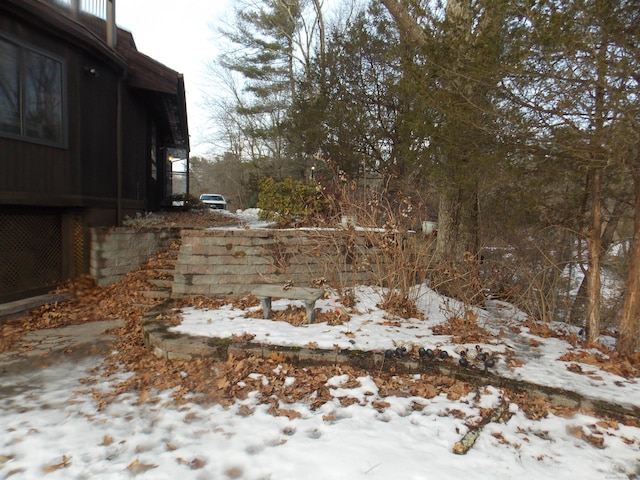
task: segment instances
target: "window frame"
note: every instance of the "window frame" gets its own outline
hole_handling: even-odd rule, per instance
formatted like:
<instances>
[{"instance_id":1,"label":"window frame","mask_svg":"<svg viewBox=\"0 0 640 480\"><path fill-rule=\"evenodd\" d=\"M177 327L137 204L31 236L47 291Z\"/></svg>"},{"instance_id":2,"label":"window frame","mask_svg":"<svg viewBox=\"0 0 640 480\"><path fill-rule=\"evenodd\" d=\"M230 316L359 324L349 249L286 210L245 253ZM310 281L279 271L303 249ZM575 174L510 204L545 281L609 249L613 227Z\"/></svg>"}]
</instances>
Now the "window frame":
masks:
<instances>
[{"instance_id":1,"label":"window frame","mask_svg":"<svg viewBox=\"0 0 640 480\"><path fill-rule=\"evenodd\" d=\"M65 59L62 57L23 41L12 36L0 33L0 41L4 41L17 48L18 76L18 93L20 133L16 133L0 130L0 137L28 142L41 145L55 147L64 149L68 148L68 121L67 98L67 67ZM50 140L36 136L32 136L27 133L26 104L26 81L27 83L26 62L27 52L36 54L57 62L60 66L60 97L61 131L60 140Z\"/></svg>"}]
</instances>

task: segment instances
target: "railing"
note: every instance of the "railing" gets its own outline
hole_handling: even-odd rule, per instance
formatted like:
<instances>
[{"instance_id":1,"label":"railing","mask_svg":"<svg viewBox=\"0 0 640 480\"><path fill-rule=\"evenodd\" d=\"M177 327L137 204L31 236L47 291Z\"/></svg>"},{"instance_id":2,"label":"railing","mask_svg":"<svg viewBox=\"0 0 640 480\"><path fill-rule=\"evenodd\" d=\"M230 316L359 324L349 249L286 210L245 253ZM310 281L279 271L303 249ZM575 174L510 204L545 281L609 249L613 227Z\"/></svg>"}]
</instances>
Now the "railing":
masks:
<instances>
[{"instance_id":1,"label":"railing","mask_svg":"<svg viewBox=\"0 0 640 480\"><path fill-rule=\"evenodd\" d=\"M91 15L106 21L106 36L107 44L114 49L116 42L116 33L117 31L115 19L115 0L48 0L53 3L69 9L72 17L76 19L80 19L80 13Z\"/></svg>"},{"instance_id":2,"label":"railing","mask_svg":"<svg viewBox=\"0 0 640 480\"><path fill-rule=\"evenodd\" d=\"M108 0L54 0L52 2L69 8L73 16L77 16L78 12L89 14L107 21L108 4Z\"/></svg>"}]
</instances>

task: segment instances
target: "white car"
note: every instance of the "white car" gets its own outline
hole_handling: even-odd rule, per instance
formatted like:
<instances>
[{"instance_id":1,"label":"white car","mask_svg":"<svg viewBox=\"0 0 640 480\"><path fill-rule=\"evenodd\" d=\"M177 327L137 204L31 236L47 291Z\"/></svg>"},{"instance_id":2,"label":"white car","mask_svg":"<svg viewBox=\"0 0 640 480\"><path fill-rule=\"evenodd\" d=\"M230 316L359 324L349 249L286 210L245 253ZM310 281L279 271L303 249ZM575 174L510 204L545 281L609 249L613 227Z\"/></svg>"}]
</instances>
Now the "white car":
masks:
<instances>
[{"instance_id":1,"label":"white car","mask_svg":"<svg viewBox=\"0 0 640 480\"><path fill-rule=\"evenodd\" d=\"M201 194L199 198L203 203L207 205L212 209L226 209L228 203L223 195L217 194Z\"/></svg>"}]
</instances>

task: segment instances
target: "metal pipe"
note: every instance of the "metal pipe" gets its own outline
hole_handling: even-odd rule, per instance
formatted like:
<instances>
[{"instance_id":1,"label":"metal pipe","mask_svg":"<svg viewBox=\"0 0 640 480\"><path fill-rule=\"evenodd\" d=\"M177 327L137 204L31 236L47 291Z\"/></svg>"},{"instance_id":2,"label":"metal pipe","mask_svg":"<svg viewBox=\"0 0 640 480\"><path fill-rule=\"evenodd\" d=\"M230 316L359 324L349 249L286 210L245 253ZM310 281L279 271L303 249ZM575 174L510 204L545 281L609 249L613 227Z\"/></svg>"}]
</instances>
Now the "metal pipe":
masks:
<instances>
[{"instance_id":1,"label":"metal pipe","mask_svg":"<svg viewBox=\"0 0 640 480\"><path fill-rule=\"evenodd\" d=\"M123 77L119 78L118 77L116 97L116 177L116 225L121 227L123 220L123 204L122 167L123 162L122 153L122 86L124 81Z\"/></svg>"}]
</instances>

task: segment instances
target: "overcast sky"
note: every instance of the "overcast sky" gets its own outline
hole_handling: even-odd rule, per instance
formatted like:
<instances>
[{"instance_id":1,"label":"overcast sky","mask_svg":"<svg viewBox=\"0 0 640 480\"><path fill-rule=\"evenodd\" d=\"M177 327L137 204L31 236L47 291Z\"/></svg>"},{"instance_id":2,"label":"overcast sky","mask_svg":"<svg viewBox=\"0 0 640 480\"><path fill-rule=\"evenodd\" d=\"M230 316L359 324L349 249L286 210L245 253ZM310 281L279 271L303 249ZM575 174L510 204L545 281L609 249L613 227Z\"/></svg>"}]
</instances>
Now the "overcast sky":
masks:
<instances>
[{"instance_id":1,"label":"overcast sky","mask_svg":"<svg viewBox=\"0 0 640 480\"><path fill-rule=\"evenodd\" d=\"M132 32L138 50L172 69L184 74L190 135L191 155L205 155L210 147L204 143L206 132L206 111L201 107L204 88L214 92L216 88L206 84L206 64L217 57L215 26L220 24L225 17L230 18L232 14L234 0L118 0L116 4L116 22L118 26Z\"/></svg>"}]
</instances>

